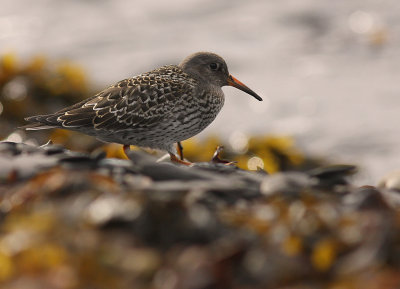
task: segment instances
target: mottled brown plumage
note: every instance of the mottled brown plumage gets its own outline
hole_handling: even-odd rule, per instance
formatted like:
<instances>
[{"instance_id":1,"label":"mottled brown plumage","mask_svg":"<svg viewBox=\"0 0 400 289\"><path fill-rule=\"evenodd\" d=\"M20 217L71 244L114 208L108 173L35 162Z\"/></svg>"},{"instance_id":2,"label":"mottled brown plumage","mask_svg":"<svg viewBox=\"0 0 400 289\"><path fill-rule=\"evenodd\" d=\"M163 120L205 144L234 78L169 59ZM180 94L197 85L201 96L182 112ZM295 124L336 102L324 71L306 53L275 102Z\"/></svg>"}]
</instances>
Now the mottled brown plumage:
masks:
<instances>
[{"instance_id":1,"label":"mottled brown plumage","mask_svg":"<svg viewBox=\"0 0 400 289\"><path fill-rule=\"evenodd\" d=\"M33 123L23 127L30 130L61 128L73 130L94 136L102 141L119 143L125 145L135 145L165 150L175 155L174 143L187 139L199 133L213 121L221 109L224 103L224 96L221 87L227 85L234 86L252 95L259 100L263 100L259 96L229 74L225 61L219 56L212 53L200 52L187 57L181 64L164 66L149 72L118 82L90 98L52 114L28 117L26 120Z\"/></svg>"}]
</instances>

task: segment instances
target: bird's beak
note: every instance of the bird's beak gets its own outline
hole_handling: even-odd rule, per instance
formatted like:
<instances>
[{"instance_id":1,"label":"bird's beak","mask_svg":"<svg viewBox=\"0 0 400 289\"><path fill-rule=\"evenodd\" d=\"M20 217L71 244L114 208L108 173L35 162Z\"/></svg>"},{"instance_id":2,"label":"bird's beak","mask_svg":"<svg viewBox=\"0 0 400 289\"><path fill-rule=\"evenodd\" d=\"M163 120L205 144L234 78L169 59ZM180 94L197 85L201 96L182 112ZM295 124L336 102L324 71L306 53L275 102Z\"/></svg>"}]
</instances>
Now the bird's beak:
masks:
<instances>
[{"instance_id":1,"label":"bird's beak","mask_svg":"<svg viewBox=\"0 0 400 289\"><path fill-rule=\"evenodd\" d=\"M260 101L264 100L253 91L244 84L237 79L235 78L231 75L229 75L228 78L228 85L239 89L251 95L255 98Z\"/></svg>"}]
</instances>

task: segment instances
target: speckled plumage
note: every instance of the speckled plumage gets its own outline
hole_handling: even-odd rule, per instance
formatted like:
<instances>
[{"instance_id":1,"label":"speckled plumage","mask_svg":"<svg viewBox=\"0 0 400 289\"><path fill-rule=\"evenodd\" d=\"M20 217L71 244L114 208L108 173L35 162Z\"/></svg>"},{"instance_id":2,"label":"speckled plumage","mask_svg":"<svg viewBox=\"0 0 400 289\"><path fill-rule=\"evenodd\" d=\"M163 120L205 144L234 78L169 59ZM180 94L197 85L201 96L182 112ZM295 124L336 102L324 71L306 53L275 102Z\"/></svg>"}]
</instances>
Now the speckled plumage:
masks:
<instances>
[{"instance_id":1,"label":"speckled plumage","mask_svg":"<svg viewBox=\"0 0 400 289\"><path fill-rule=\"evenodd\" d=\"M221 109L224 103L224 95L220 86L227 85L233 85L228 83L230 77L224 60L217 55L210 53L197 53L187 58L179 65L168 65L119 82L109 87L90 98L52 114L28 117L26 120L33 123L24 127L32 130L52 128L63 128L77 131L94 136L102 141L160 149L175 152L173 144L191 137L199 133L213 121ZM218 63L218 70L207 68L210 63ZM214 80L211 76L216 76Z\"/></svg>"}]
</instances>

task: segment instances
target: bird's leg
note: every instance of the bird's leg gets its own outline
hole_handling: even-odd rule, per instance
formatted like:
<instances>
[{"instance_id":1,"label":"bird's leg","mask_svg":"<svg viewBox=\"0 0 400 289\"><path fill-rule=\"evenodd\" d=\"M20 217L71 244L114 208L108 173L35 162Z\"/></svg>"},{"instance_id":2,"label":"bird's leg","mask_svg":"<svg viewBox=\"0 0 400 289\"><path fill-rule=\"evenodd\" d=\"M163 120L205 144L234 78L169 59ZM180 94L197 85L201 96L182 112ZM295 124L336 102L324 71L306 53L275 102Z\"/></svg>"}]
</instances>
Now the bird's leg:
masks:
<instances>
[{"instance_id":1,"label":"bird's leg","mask_svg":"<svg viewBox=\"0 0 400 289\"><path fill-rule=\"evenodd\" d=\"M214 163L220 163L228 165L234 164L237 162L233 162L226 160L220 158L220 155L224 147L222 146L218 146L215 151L211 161Z\"/></svg>"},{"instance_id":2,"label":"bird's leg","mask_svg":"<svg viewBox=\"0 0 400 289\"><path fill-rule=\"evenodd\" d=\"M183 147L180 141L178 141L177 144L177 151L180 158L180 160L184 160L183 151Z\"/></svg>"},{"instance_id":3,"label":"bird's leg","mask_svg":"<svg viewBox=\"0 0 400 289\"><path fill-rule=\"evenodd\" d=\"M178 159L176 155L170 152L169 151L170 159L171 161L177 163L189 166L193 165L194 164L180 159L179 158Z\"/></svg>"},{"instance_id":4,"label":"bird's leg","mask_svg":"<svg viewBox=\"0 0 400 289\"><path fill-rule=\"evenodd\" d=\"M130 145L123 145L123 150L127 158L129 159L128 153L130 152Z\"/></svg>"}]
</instances>

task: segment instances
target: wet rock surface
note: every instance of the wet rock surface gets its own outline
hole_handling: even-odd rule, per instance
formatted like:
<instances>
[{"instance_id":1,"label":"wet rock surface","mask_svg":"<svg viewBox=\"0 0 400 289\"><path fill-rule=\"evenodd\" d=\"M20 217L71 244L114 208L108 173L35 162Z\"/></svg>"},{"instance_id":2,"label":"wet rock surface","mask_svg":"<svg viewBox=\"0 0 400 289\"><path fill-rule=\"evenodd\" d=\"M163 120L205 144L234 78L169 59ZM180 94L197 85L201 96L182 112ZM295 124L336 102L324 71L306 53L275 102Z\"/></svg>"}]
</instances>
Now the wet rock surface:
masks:
<instances>
[{"instance_id":1,"label":"wet rock surface","mask_svg":"<svg viewBox=\"0 0 400 289\"><path fill-rule=\"evenodd\" d=\"M350 176L355 173L355 167L346 165L322 167L304 172L282 172L269 175L264 171L246 171L231 165L202 162L189 167L162 162L143 152L131 150L128 160L108 158L101 151L93 154L76 153L54 145L34 146L3 141L0 145L0 278L1 288L248 288L397 288L400 283L400 216L398 190L388 186L379 188L368 186L359 188L352 185Z\"/></svg>"}]
</instances>

